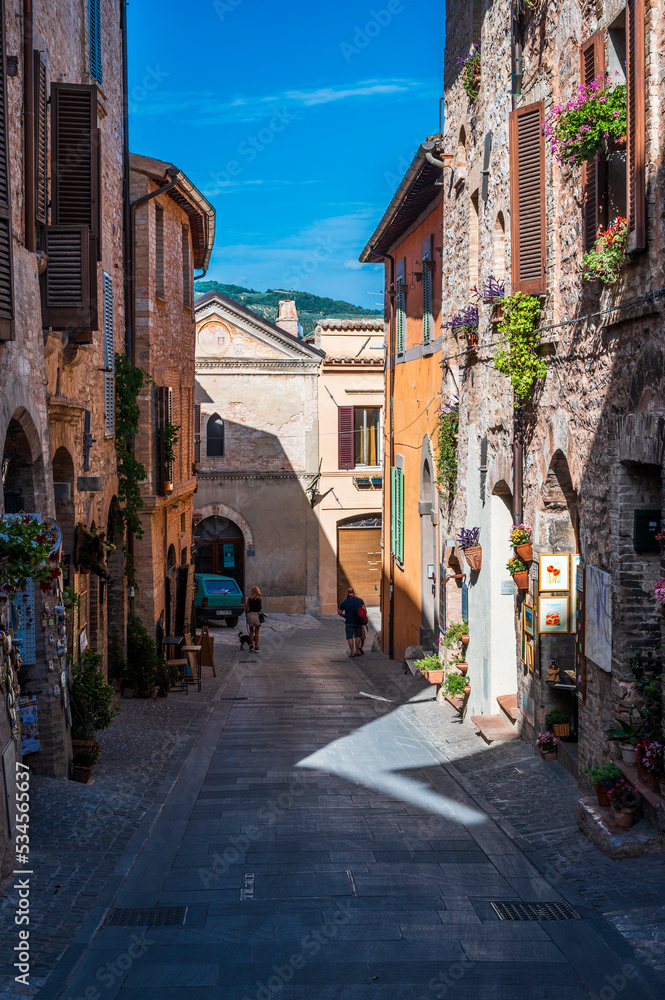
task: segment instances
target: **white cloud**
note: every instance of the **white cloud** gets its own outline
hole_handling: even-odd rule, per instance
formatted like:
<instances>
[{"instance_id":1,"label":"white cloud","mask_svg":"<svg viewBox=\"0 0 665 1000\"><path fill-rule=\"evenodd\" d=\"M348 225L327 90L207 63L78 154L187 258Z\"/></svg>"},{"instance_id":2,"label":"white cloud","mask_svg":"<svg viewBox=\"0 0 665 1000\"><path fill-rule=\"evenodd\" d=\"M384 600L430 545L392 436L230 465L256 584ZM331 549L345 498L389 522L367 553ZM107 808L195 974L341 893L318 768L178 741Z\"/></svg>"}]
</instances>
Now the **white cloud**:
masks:
<instances>
[{"instance_id":1,"label":"white cloud","mask_svg":"<svg viewBox=\"0 0 665 1000\"><path fill-rule=\"evenodd\" d=\"M349 259L344 262L344 267L350 270L361 270L364 266L359 260L355 259Z\"/></svg>"}]
</instances>

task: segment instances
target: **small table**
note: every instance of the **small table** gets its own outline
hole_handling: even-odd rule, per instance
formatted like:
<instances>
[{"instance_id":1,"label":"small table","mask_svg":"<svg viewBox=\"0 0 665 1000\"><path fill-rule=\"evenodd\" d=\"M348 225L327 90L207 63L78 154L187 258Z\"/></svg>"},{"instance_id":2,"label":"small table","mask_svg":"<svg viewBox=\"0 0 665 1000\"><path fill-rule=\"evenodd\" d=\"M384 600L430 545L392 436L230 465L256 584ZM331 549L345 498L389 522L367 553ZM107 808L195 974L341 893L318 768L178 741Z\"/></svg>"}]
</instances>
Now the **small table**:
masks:
<instances>
[{"instance_id":1,"label":"small table","mask_svg":"<svg viewBox=\"0 0 665 1000\"><path fill-rule=\"evenodd\" d=\"M192 653L196 654L196 659L198 674L198 691L201 691L201 653L202 645L184 645L181 650L181 653L187 654ZM195 679L192 675L192 683L196 682ZM189 680L189 675L187 672L186 676Z\"/></svg>"}]
</instances>

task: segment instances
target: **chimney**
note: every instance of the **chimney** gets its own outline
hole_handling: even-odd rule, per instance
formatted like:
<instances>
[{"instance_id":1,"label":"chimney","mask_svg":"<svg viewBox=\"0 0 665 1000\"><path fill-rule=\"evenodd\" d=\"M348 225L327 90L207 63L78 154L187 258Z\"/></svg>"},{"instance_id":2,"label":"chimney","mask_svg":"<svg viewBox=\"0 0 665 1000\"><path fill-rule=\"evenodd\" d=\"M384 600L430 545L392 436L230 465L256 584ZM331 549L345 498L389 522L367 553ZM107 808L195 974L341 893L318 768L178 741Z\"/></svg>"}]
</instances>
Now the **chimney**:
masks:
<instances>
[{"instance_id":1,"label":"chimney","mask_svg":"<svg viewBox=\"0 0 665 1000\"><path fill-rule=\"evenodd\" d=\"M296 337L301 337L302 333L302 327L298 319L295 300L280 300L278 316L276 322L277 326Z\"/></svg>"}]
</instances>

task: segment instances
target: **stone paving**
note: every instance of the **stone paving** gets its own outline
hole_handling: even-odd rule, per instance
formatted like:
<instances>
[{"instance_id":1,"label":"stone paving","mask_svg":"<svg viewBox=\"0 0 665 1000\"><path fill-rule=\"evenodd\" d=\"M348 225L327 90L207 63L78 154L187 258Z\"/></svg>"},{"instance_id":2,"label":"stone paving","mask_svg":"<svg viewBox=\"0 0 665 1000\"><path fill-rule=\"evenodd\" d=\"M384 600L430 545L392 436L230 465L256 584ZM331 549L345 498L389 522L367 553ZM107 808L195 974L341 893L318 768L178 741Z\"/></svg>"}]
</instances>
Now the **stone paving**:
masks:
<instances>
[{"instance_id":1,"label":"stone paving","mask_svg":"<svg viewBox=\"0 0 665 1000\"><path fill-rule=\"evenodd\" d=\"M628 875L604 876L606 858L578 843L566 854L576 832L568 823L573 794L565 772L534 757L528 746L487 747L445 707L432 701L433 690L378 653L349 660L339 621L322 618L311 629L262 637L262 653L236 655L219 680L217 703L209 682L199 718L188 720L199 741L173 749L172 772L149 792L155 761L147 762L123 806L138 832L124 854L122 840L129 832L118 810L117 830L98 835L100 853L89 840L88 866L102 882L113 852L123 856L97 898L95 883L87 901L73 893L84 917L70 905L70 945L37 995L40 1000L86 996L88 1000L187 998L194 1000L420 1000L446 996L500 1000L575 1000L621 994L640 1000L663 996L662 984L597 909L631 887L623 902L636 899L641 877L652 891L660 858ZM557 922L515 923L499 921L490 900L571 901L582 919ZM189 907L184 927L102 926L109 907ZM186 763L159 815L155 811L189 748ZM128 774L139 745L124 760L102 765ZM132 730L139 733L152 706L140 702L131 709L146 714ZM596 875L598 900L589 899L586 875ZM52 897L51 910L61 915L62 901ZM67 809L56 823L66 835ZM561 876L560 864L567 861L571 878ZM12 996L34 995L17 986ZM76 791L88 796L98 785Z\"/></svg>"}]
</instances>

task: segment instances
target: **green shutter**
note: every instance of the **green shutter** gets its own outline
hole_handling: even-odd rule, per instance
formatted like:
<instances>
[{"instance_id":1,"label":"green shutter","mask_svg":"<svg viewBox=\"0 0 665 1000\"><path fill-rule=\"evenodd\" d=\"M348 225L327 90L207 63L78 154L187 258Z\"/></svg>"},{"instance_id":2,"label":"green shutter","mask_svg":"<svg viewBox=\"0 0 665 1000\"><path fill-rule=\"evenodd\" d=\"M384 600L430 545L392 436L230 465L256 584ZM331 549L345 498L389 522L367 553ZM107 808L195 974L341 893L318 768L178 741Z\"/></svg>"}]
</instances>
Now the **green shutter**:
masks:
<instances>
[{"instance_id":1,"label":"green shutter","mask_svg":"<svg viewBox=\"0 0 665 1000\"><path fill-rule=\"evenodd\" d=\"M391 506L390 510L391 518L391 551L392 555L396 555L396 471L395 467L391 467Z\"/></svg>"},{"instance_id":2,"label":"green shutter","mask_svg":"<svg viewBox=\"0 0 665 1000\"><path fill-rule=\"evenodd\" d=\"M396 469L396 536L396 558L399 563L403 563L404 557L403 532L404 492L404 478L402 469Z\"/></svg>"},{"instance_id":3,"label":"green shutter","mask_svg":"<svg viewBox=\"0 0 665 1000\"><path fill-rule=\"evenodd\" d=\"M431 335L431 273L429 267L429 256L423 257L422 266L423 266L422 279L423 309L423 343L426 345L430 343Z\"/></svg>"},{"instance_id":4,"label":"green shutter","mask_svg":"<svg viewBox=\"0 0 665 1000\"><path fill-rule=\"evenodd\" d=\"M404 349L405 304L404 297L403 284L401 278L398 278L396 285L396 353L403 353Z\"/></svg>"},{"instance_id":5,"label":"green shutter","mask_svg":"<svg viewBox=\"0 0 665 1000\"><path fill-rule=\"evenodd\" d=\"M100 84L103 82L102 71L101 44L101 5L100 0L89 0L89 44L90 66L90 76Z\"/></svg>"}]
</instances>

